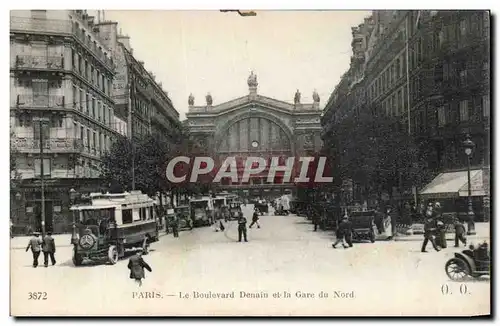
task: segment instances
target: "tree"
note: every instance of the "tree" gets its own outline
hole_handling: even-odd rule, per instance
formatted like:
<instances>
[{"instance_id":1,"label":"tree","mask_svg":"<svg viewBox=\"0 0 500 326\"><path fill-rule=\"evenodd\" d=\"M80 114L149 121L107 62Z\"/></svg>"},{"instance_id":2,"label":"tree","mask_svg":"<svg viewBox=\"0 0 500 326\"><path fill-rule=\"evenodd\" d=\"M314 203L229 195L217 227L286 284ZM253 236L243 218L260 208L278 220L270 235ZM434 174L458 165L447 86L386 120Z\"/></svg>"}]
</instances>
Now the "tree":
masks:
<instances>
[{"instance_id":1,"label":"tree","mask_svg":"<svg viewBox=\"0 0 500 326\"><path fill-rule=\"evenodd\" d=\"M360 114L348 116L334 126L332 132L325 137L325 150L334 163L334 186L337 193L341 193L342 181L350 179L355 184L361 186L364 197L376 194L379 201L385 191L392 198L393 187L398 188L400 193L412 187L417 186L426 181L428 175L425 160L421 155L415 139L407 133L398 117L378 116L367 110L363 110Z\"/></svg>"}]
</instances>

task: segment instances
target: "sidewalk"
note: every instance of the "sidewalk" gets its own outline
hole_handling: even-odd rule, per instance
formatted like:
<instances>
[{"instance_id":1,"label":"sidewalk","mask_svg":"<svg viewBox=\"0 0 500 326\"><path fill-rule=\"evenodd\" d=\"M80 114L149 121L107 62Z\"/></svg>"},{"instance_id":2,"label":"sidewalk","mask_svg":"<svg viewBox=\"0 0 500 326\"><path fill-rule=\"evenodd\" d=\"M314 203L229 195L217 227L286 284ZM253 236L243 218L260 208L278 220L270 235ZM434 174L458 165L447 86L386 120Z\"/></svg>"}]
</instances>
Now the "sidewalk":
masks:
<instances>
[{"instance_id":1,"label":"sidewalk","mask_svg":"<svg viewBox=\"0 0 500 326\"><path fill-rule=\"evenodd\" d=\"M482 222L475 223L475 227L476 235L466 235L468 242L476 240L489 239L490 237L490 223ZM398 234L394 237L394 241L423 241L424 236L422 234L406 235L402 234ZM447 233L445 238L449 241L454 241L455 233Z\"/></svg>"},{"instance_id":2,"label":"sidewalk","mask_svg":"<svg viewBox=\"0 0 500 326\"><path fill-rule=\"evenodd\" d=\"M27 247L29 239L32 238L29 236L15 236L14 238L10 239L10 249L24 249ZM57 234L52 236L54 239L57 248L58 247L72 247L71 240L71 234ZM166 235L166 232L163 230L159 232L159 237Z\"/></svg>"}]
</instances>

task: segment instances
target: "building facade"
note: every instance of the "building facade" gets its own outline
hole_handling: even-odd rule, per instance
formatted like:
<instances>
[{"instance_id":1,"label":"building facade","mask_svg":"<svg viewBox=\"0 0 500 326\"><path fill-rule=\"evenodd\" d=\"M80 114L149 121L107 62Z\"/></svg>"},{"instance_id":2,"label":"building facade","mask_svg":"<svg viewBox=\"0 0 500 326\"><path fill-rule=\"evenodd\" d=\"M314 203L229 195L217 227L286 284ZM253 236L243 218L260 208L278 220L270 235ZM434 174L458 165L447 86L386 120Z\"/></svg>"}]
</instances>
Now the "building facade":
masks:
<instances>
[{"instance_id":1,"label":"building facade","mask_svg":"<svg viewBox=\"0 0 500 326\"><path fill-rule=\"evenodd\" d=\"M298 89L295 95L293 104L261 95L257 91L258 87L257 76L252 73L247 80L249 91L248 95L220 104L214 104L211 94L206 95L206 104L196 106L194 96L190 96L188 100L189 110L186 115L188 127L191 135L201 148L206 148L217 161L221 162L227 157L236 157L243 160L247 157L253 156L262 157L268 161L271 157L280 157L284 158L303 155L314 155L322 148L321 135L319 97L317 93L313 93L314 103L301 103L301 95ZM221 179L220 189L236 192L243 196L274 196L287 192L295 192L295 185L291 182L283 182L283 176L278 173L274 182L267 182L267 168L261 176L252 177L248 182L242 182L241 176L236 183L229 180ZM243 170L242 161L238 161L238 170ZM285 163L280 161L280 166Z\"/></svg>"},{"instance_id":2,"label":"building facade","mask_svg":"<svg viewBox=\"0 0 500 326\"><path fill-rule=\"evenodd\" d=\"M180 132L181 126L179 115L167 93L162 88L161 83L156 81L155 74L145 69L144 62L136 59L130 44L130 37L118 31L118 22L105 21L98 24L99 34L116 61L116 72L113 84L113 95L115 99L115 121L121 135L132 137L142 137L151 134L166 142L173 142Z\"/></svg>"},{"instance_id":3,"label":"building facade","mask_svg":"<svg viewBox=\"0 0 500 326\"><path fill-rule=\"evenodd\" d=\"M468 164L462 143L465 139L466 134L470 134L476 146L471 162L472 166L488 169L490 152L489 140L490 88L490 39L489 12L483 11L374 11L371 17L365 19L365 23L353 29L353 57L350 68L332 94L326 106L322 122L324 138L344 116L355 113L361 108L375 112L380 116L386 115L398 117L405 123L409 132L421 146L422 155L426 156L429 169L436 174L447 170L464 169ZM489 187L489 182L485 182L485 187Z\"/></svg>"},{"instance_id":4,"label":"building facade","mask_svg":"<svg viewBox=\"0 0 500 326\"><path fill-rule=\"evenodd\" d=\"M153 134L160 139L173 142L180 129L179 115L172 103L152 74L144 69L143 63L137 61L133 58L127 37L116 34L116 23L102 22L83 10L25 10L11 11L10 34L10 90L11 94L10 113L11 137L11 219L14 226L14 232L23 234L31 230L42 230L42 220L46 229L58 233L70 231L72 223L70 189L80 194L98 191L108 188L100 178L100 159L110 148L116 137L124 136ZM42 169L44 185L45 209L42 215Z\"/></svg>"},{"instance_id":5,"label":"building facade","mask_svg":"<svg viewBox=\"0 0 500 326\"><path fill-rule=\"evenodd\" d=\"M72 187L78 191L91 191L99 188L99 159L107 150L116 134L113 125L113 109L112 84L114 73L114 63L110 54L94 31L94 18L81 11L66 10L62 11L28 10L24 11L11 11L10 38L11 146L14 165L11 169L18 175L11 193L14 229L21 233L25 228L41 229L41 177L42 163L45 182L45 228L57 232L67 231L69 214L69 191Z\"/></svg>"}]
</instances>

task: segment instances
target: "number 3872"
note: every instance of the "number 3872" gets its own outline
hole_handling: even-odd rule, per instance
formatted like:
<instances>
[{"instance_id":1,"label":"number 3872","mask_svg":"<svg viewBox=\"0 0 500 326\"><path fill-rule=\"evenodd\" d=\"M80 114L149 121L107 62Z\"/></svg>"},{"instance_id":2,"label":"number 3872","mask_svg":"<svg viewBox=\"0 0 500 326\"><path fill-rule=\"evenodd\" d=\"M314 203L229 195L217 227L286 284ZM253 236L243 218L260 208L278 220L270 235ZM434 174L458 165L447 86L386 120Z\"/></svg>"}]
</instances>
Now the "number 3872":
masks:
<instances>
[{"instance_id":1,"label":"number 3872","mask_svg":"<svg viewBox=\"0 0 500 326\"><path fill-rule=\"evenodd\" d=\"M28 292L28 300L47 300L47 292Z\"/></svg>"}]
</instances>

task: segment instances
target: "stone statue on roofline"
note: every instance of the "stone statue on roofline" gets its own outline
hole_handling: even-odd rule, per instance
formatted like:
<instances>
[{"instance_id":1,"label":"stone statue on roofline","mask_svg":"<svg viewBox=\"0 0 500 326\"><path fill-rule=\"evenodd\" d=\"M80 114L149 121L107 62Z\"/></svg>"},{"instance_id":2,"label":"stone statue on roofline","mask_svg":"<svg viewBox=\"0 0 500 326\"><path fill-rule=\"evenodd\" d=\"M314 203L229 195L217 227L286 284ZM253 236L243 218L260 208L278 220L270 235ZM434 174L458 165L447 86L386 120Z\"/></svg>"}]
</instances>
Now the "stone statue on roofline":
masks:
<instances>
[{"instance_id":1,"label":"stone statue on roofline","mask_svg":"<svg viewBox=\"0 0 500 326\"><path fill-rule=\"evenodd\" d=\"M247 80L248 86L251 87L257 87L258 85L257 78L257 74L256 76L252 70L251 73Z\"/></svg>"},{"instance_id":2,"label":"stone statue on roofline","mask_svg":"<svg viewBox=\"0 0 500 326\"><path fill-rule=\"evenodd\" d=\"M208 106L211 106L213 103L213 99L210 93L209 92L206 96L206 102Z\"/></svg>"},{"instance_id":3,"label":"stone statue on roofline","mask_svg":"<svg viewBox=\"0 0 500 326\"><path fill-rule=\"evenodd\" d=\"M313 96L313 100L315 103L319 103L320 101L320 97L316 90L314 90L313 94L312 98Z\"/></svg>"},{"instance_id":4,"label":"stone statue on roofline","mask_svg":"<svg viewBox=\"0 0 500 326\"><path fill-rule=\"evenodd\" d=\"M301 94L297 88L296 94L295 92L294 102L295 104L299 104L300 103L301 95Z\"/></svg>"},{"instance_id":5,"label":"stone statue on roofline","mask_svg":"<svg viewBox=\"0 0 500 326\"><path fill-rule=\"evenodd\" d=\"M194 101L195 99L192 93L191 93L188 98L188 104L189 106L193 106L194 105Z\"/></svg>"}]
</instances>

